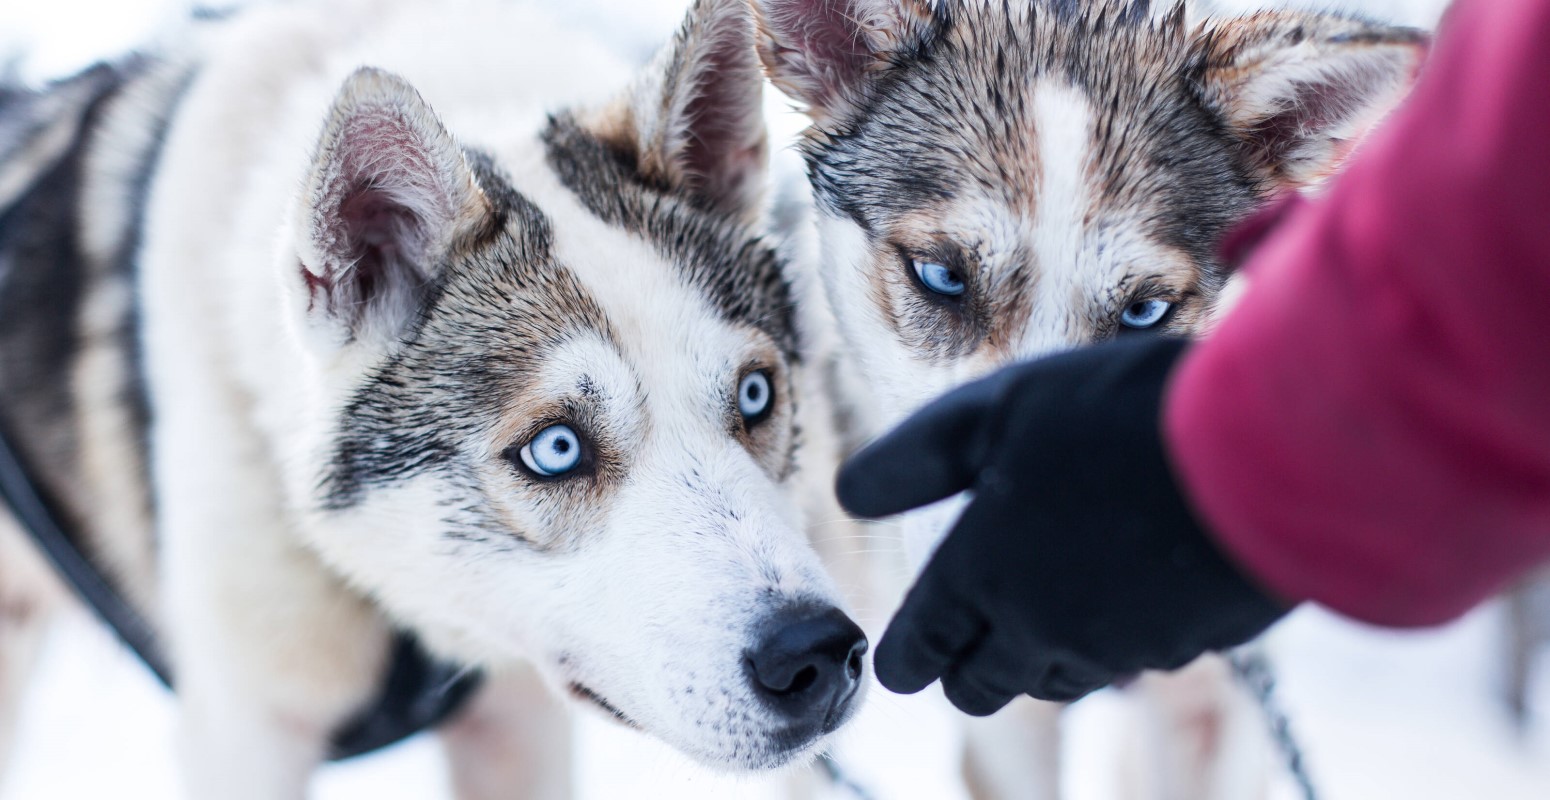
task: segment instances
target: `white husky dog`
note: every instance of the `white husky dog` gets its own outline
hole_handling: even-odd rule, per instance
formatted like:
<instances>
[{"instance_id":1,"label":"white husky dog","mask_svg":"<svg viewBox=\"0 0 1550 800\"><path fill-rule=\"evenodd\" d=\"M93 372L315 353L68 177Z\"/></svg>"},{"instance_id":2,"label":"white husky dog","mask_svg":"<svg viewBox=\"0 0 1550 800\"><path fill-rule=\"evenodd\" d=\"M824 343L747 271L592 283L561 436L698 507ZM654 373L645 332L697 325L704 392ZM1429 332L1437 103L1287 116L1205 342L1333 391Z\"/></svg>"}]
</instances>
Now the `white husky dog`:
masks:
<instances>
[{"instance_id":1,"label":"white husky dog","mask_svg":"<svg viewBox=\"0 0 1550 800\"><path fill-rule=\"evenodd\" d=\"M774 83L806 106L811 123L800 143L816 207L817 273L835 315L842 352L831 371L853 393L844 411L856 440L881 432L943 392L1008 363L1112 337L1153 333L1188 335L1206 331L1229 273L1214 249L1226 230L1276 195L1313 186L1336 167L1360 131L1403 95L1425 49L1421 33L1336 15L1270 12L1236 18L1198 19L1183 3L1112 0L751 0L759 13L761 58ZM1243 800L1260 792L1263 758L1256 759L1257 719L1229 684L1221 660L1207 659L1179 676L1144 679L1154 715L1138 797ZM1056 797L1058 740L1053 707L1024 702L971 727L966 776L981 796L1027 799ZM950 502L904 518L906 543L918 562L927 556L960 507Z\"/></svg>"},{"instance_id":2,"label":"white husky dog","mask_svg":"<svg viewBox=\"0 0 1550 800\"><path fill-rule=\"evenodd\" d=\"M507 2L268 5L198 25L191 52L99 68L40 92L0 90L0 419L40 484L104 572L165 635L177 684L184 772L191 797L299 798L335 732L377 694L394 628L408 629L440 659L492 671L486 691L446 729L461 795L546 797L567 793L566 721L531 691L545 683L720 769L769 769L810 756L858 705L866 644L803 535L792 498L802 384L791 292L776 255L759 236L766 150L752 12L743 0L699 0L658 60L634 77L607 50L533 6ZM7 729L53 591L9 524L0 537L0 729Z\"/></svg>"}]
</instances>

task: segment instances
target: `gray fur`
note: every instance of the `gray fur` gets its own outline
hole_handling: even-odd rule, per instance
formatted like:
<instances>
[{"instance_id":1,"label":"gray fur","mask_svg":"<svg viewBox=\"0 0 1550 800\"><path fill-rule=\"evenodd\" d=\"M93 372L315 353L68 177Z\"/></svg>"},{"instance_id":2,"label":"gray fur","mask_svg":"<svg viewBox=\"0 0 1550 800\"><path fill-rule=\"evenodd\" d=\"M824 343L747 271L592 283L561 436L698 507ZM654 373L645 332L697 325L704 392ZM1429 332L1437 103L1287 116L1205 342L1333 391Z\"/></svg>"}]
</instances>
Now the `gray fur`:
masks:
<instances>
[{"instance_id":1,"label":"gray fur","mask_svg":"<svg viewBox=\"0 0 1550 800\"><path fill-rule=\"evenodd\" d=\"M341 413L337 449L326 476L326 509L349 508L370 485L407 479L423 471L445 466L459 457L453 443L467 436L469 426L479 425L502 394L521 385L531 367L543 358L543 346L552 346L585 329L615 340L604 313L564 266L553 261L550 222L536 206L510 188L486 157L470 154L480 185L493 203L496 221L492 232L440 269L438 281L427 293L416 323L405 335L395 354L369 377ZM448 532L454 538L486 539L466 514ZM468 470L447 469L449 476Z\"/></svg>"},{"instance_id":2,"label":"gray fur","mask_svg":"<svg viewBox=\"0 0 1550 800\"><path fill-rule=\"evenodd\" d=\"M677 264L685 280L705 295L727 321L752 327L767 333L794 361L799 355L791 292L774 249L732 219L703 211L690 192L650 184L635 170L635 154L614 149L567 114L553 118L545 134L550 165L589 210L605 221L646 237L663 255Z\"/></svg>"},{"instance_id":3,"label":"gray fur","mask_svg":"<svg viewBox=\"0 0 1550 800\"><path fill-rule=\"evenodd\" d=\"M130 599L155 600L184 700L220 695L273 706L264 719L305 719L261 734L316 743L367 700L389 626L409 627L441 657L472 665L531 659L545 679L714 765L767 768L801 757L853 709L854 690L824 710L826 727L790 728L784 709L764 706L742 660L783 597L835 598L786 497L795 464L798 331L781 259L759 233L766 157L752 19L740 0L700 0L673 45L632 83L606 59L558 92L546 87L508 98L484 84L475 89L499 114L457 89L482 74L399 46L436 13L405 7L358 50L331 53L333 24L368 27L351 9L275 9L208 23L211 47L186 50L199 79L166 58L104 68L44 93L0 93L0 177L14 175L20 200L0 206L0 410L14 425L105 572L126 561ZM562 424L576 434L581 461L560 475L533 465L535 437ZM769 378L768 411L739 412L739 382L757 371ZM446 126L418 89L373 58L420 75L456 123ZM452 23L465 30L519 15L491 2ZM686 704L657 700L681 679L697 692ZM208 757L192 757L193 782L224 771ZM718 607L707 623L672 606ZM230 747L257 760L276 757L261 747ZM643 609L634 595L656 591L663 602ZM221 723L193 746L229 735Z\"/></svg>"},{"instance_id":4,"label":"gray fur","mask_svg":"<svg viewBox=\"0 0 1550 800\"><path fill-rule=\"evenodd\" d=\"M151 494L146 482L151 414L143 379L137 305L132 301L145 202L169 118L189 78L185 68L135 55L116 64L103 64L37 91L14 94L0 113L0 129L11 134L0 147L0 172L34 169L25 191L0 211L0 388L4 424L46 491L52 494L92 559L131 601L144 607L151 601ZM129 459L114 465L135 497L116 498L135 505L108 511L85 493L87 449L104 444L85 437L122 436ZM82 371L118 412L110 434L101 429L81 430L82 421L101 412L78 394ZM69 131L68 147L48 162L37 158L43 141ZM101 302L105 296L125 298L123 302ZM106 198L114 208L99 206Z\"/></svg>"},{"instance_id":5,"label":"gray fur","mask_svg":"<svg viewBox=\"0 0 1550 800\"><path fill-rule=\"evenodd\" d=\"M1333 15L1273 13L1192 23L1183 3L1130 0L752 0L760 13L760 53L771 80L808 106L809 126L800 144L816 203L817 269L853 376L857 427L872 435L897 424L945 392L1005 365L1127 333L1200 334L1214 322L1230 275L1214 249L1227 230L1276 196L1312 187L1336 169L1360 135L1403 92L1425 47L1419 34ZM1147 744L1158 770L1136 776L1169 797L1252 797L1251 774L1226 771L1230 748L1256 745L1239 734L1231 695L1208 659L1193 691L1176 692L1161 709L1158 741ZM966 773L983 796L1056 797L1060 749L1052 715L1024 706L970 727ZM921 564L951 528L964 499L956 498L898 519L908 556ZM1161 306L1162 316L1135 314Z\"/></svg>"},{"instance_id":6,"label":"gray fur","mask_svg":"<svg viewBox=\"0 0 1550 800\"><path fill-rule=\"evenodd\" d=\"M79 514L79 506L72 506L78 445L73 416L75 408L67 368L77 354L78 332L76 327L89 270L79 235L78 216L90 131L111 99L122 91L128 76L116 67L101 64L76 77L38 92L13 97L0 110L0 135L11 134L0 146L0 154L12 159L4 165L13 169L41 135L63 128L71 133L67 148L51 158L32 162L25 190L0 211L0 417L19 454L37 472L43 488L64 502L67 514Z\"/></svg>"},{"instance_id":7,"label":"gray fur","mask_svg":"<svg viewBox=\"0 0 1550 800\"><path fill-rule=\"evenodd\" d=\"M983 0L760 0L764 63L772 78L808 102L814 122L800 144L817 203L825 217L853 221L876 256L870 298L914 357L944 366L980 352L1016 358L1030 318L1048 299L1041 282L1068 280L1079 268L1074 255L1039 254L1035 240L1077 231L1094 245L1085 257L1093 285L1061 315L1042 320L1046 346L1101 340L1123 332L1117 318L1127 305L1152 297L1168 296L1173 312L1155 331L1185 336L1204 325L1229 274L1214 250L1227 230L1277 194L1314 185L1339 163L1364 117L1404 83L1425 36L1335 15L1273 14L1192 24L1183 1L1162 6L1143 0L1035 0L1019 4ZM1045 91L1069 94L1087 115L1079 141L1061 142L1078 164L1050 163L1048 131L1069 123L1036 107ZM958 241L941 225L971 203L985 204L1022 232L986 241ZM942 264L968 279L969 290L955 298L912 289L911 260ZM1143 242L1172 261L1104 251L1117 240ZM1079 198L1043 196L1048 173L1079 185ZM1049 208L1065 221L1046 230L1032 222ZM794 20L798 10L830 15L817 22Z\"/></svg>"},{"instance_id":8,"label":"gray fur","mask_svg":"<svg viewBox=\"0 0 1550 800\"><path fill-rule=\"evenodd\" d=\"M803 142L812 180L821 202L873 232L885 231L903 211L914 211L951 200L959 187L972 183L1002 194L1011 207L1035 202L1037 122L1032 118L1029 91L1042 78L1056 76L1101 100L1096 175L1105 203L1151 209L1145 215L1160 239L1189 253L1215 277L1212 246L1225 228L1244 215L1266 189L1227 130L1195 97L1191 83L1200 65L1180 8L1155 25L1128 3L1035 2L1016 9L963 1L940 4L938 24L911 49L896 55L865 106Z\"/></svg>"}]
</instances>

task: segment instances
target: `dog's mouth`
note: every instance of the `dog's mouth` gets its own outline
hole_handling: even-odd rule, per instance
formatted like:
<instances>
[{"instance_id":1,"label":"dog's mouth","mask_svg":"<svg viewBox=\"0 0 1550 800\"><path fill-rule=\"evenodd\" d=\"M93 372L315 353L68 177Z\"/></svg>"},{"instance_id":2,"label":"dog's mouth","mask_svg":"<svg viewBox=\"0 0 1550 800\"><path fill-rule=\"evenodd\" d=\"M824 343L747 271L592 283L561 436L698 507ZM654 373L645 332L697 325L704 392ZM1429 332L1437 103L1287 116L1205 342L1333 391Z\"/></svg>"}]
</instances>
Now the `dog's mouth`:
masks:
<instances>
[{"instance_id":1,"label":"dog's mouth","mask_svg":"<svg viewBox=\"0 0 1550 800\"><path fill-rule=\"evenodd\" d=\"M573 696L580 700L593 704L627 727L637 730L643 730L641 726L596 692L588 687L578 682L571 682L568 687Z\"/></svg>"},{"instance_id":2,"label":"dog's mouth","mask_svg":"<svg viewBox=\"0 0 1550 800\"><path fill-rule=\"evenodd\" d=\"M765 770L784 766L812 750L816 743L846 721L850 715L849 710L843 710L814 725L800 725L769 732L769 739L760 755L750 759L746 753L739 759L728 761L725 754L702 753L696 758L724 766L735 765L743 768ZM644 728L606 698L588 686L577 681L571 681L567 686L569 693L576 699L596 707L621 724L633 730L646 733Z\"/></svg>"}]
</instances>

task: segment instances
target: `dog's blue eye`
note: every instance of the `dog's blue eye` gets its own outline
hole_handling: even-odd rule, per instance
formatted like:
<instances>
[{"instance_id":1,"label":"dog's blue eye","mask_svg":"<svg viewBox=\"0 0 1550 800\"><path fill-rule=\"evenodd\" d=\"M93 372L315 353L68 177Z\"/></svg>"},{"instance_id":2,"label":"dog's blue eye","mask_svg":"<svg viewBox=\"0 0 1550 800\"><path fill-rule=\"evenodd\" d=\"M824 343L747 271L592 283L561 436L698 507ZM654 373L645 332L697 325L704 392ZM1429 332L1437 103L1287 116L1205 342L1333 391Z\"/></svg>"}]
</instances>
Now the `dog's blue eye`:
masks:
<instances>
[{"instance_id":1,"label":"dog's blue eye","mask_svg":"<svg viewBox=\"0 0 1550 800\"><path fill-rule=\"evenodd\" d=\"M554 424L542 430L520 450L519 455L526 467L539 475L549 477L563 474L576 468L581 460L582 451L580 439L573 429L563 424Z\"/></svg>"},{"instance_id":2,"label":"dog's blue eye","mask_svg":"<svg viewBox=\"0 0 1550 800\"><path fill-rule=\"evenodd\" d=\"M917 275L926 288L938 294L955 297L963 294L966 290L966 284L958 272L942 264L917 260L913 260L912 265Z\"/></svg>"},{"instance_id":3,"label":"dog's blue eye","mask_svg":"<svg viewBox=\"0 0 1550 800\"><path fill-rule=\"evenodd\" d=\"M746 423L756 422L764 417L772 407L773 393L768 374L762 370L747 373L739 382L737 402L739 411Z\"/></svg>"},{"instance_id":4,"label":"dog's blue eye","mask_svg":"<svg viewBox=\"0 0 1550 800\"><path fill-rule=\"evenodd\" d=\"M1153 328L1165 319L1174 306L1172 302L1159 299L1152 299L1133 303L1124 310L1120 320L1123 325L1131 329L1142 330Z\"/></svg>"}]
</instances>

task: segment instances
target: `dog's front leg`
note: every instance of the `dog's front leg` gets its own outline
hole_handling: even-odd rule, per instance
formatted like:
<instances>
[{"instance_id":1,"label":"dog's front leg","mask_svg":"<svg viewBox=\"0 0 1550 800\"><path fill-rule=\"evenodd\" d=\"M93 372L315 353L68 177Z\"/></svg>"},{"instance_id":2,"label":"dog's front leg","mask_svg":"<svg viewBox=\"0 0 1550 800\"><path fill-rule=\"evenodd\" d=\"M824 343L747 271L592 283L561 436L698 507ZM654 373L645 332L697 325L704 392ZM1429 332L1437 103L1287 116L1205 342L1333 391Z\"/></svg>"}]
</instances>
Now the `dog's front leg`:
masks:
<instances>
[{"instance_id":1,"label":"dog's front leg","mask_svg":"<svg viewBox=\"0 0 1550 800\"><path fill-rule=\"evenodd\" d=\"M59 586L38 553L9 516L0 511L0 777L4 776L6 763L12 746L22 698L34 671L46 630L55 610L64 600L63 587Z\"/></svg>"},{"instance_id":2,"label":"dog's front leg","mask_svg":"<svg viewBox=\"0 0 1550 800\"><path fill-rule=\"evenodd\" d=\"M386 625L371 606L341 584L293 534L266 450L236 414L201 414L199 407L184 407L184 413L165 417L158 431L156 463L166 607L178 693L181 760L189 798L276 800L304 797L309 773L325 754L329 735L370 699L379 681L389 641Z\"/></svg>"},{"instance_id":3,"label":"dog's front leg","mask_svg":"<svg viewBox=\"0 0 1550 800\"><path fill-rule=\"evenodd\" d=\"M561 800L572 796L572 751L570 714L559 699L546 689L531 668L524 666L491 676L469 706L440 730L448 758L452 781L458 800Z\"/></svg>"},{"instance_id":4,"label":"dog's front leg","mask_svg":"<svg viewBox=\"0 0 1550 800\"><path fill-rule=\"evenodd\" d=\"M189 553L187 546L170 559L168 574L178 687L180 754L189 797L270 800L304 797L309 774L325 754L330 735L371 698L381 675L388 638L382 622L370 608L342 588L305 552L277 532L250 525L245 529L204 528L210 539L229 539Z\"/></svg>"},{"instance_id":5,"label":"dog's front leg","mask_svg":"<svg viewBox=\"0 0 1550 800\"><path fill-rule=\"evenodd\" d=\"M189 798L276 800L305 797L309 774L325 755L330 735L373 696L383 668L388 639L384 624L370 608L334 581L309 555L278 532L251 525L243 529L204 528L209 539L193 552L185 544L169 558L168 585L174 627L180 758Z\"/></svg>"},{"instance_id":6,"label":"dog's front leg","mask_svg":"<svg viewBox=\"0 0 1550 800\"><path fill-rule=\"evenodd\" d=\"M1258 708L1247 694L1235 684L1226 660L1208 655L1175 673L1145 673L1129 691L1141 717L1140 736L1132 744L1140 751L1124 753L1133 762L1121 773L1135 776L1139 782L1126 793L1127 800L1253 800L1266 796L1272 751Z\"/></svg>"},{"instance_id":7,"label":"dog's front leg","mask_svg":"<svg viewBox=\"0 0 1550 800\"><path fill-rule=\"evenodd\" d=\"M1057 800L1059 796L1060 715L1063 705L1020 697L995 715L984 718L972 718L967 721L964 774L972 796L980 800Z\"/></svg>"}]
</instances>

